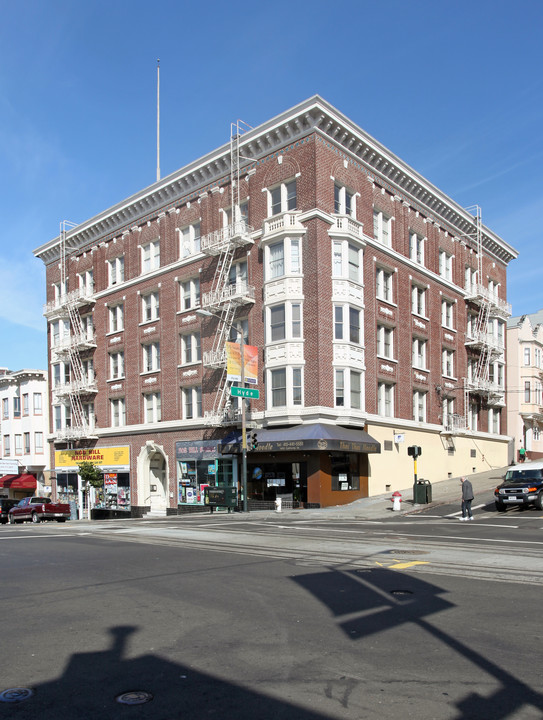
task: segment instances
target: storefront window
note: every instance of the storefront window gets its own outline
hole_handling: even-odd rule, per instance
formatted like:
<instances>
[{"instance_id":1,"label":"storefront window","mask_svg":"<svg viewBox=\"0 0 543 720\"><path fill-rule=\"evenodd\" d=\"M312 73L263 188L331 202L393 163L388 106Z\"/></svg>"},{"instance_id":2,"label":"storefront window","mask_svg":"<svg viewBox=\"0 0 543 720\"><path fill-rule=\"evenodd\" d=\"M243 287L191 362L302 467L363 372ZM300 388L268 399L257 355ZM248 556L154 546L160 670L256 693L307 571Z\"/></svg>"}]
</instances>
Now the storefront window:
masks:
<instances>
[{"instance_id":1,"label":"storefront window","mask_svg":"<svg viewBox=\"0 0 543 720\"><path fill-rule=\"evenodd\" d=\"M355 490L359 490L360 484L358 457L356 454L340 454L331 456L332 491Z\"/></svg>"},{"instance_id":2,"label":"storefront window","mask_svg":"<svg viewBox=\"0 0 543 720\"><path fill-rule=\"evenodd\" d=\"M178 497L179 504L204 504L204 487L209 486L230 486L234 485L233 470L233 462L229 459L210 459L178 461L178 480L179 484Z\"/></svg>"}]
</instances>

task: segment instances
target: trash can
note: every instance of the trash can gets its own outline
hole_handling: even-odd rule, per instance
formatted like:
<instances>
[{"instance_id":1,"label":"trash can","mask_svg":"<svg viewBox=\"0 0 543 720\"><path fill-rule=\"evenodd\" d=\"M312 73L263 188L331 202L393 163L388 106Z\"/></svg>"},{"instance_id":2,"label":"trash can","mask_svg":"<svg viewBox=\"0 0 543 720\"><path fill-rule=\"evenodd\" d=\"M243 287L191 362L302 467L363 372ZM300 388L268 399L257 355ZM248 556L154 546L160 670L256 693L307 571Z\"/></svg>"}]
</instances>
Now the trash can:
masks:
<instances>
[{"instance_id":1,"label":"trash can","mask_svg":"<svg viewBox=\"0 0 543 720\"><path fill-rule=\"evenodd\" d=\"M413 488L413 502L416 504L426 504L432 502L432 487L430 481L422 479L415 481Z\"/></svg>"}]
</instances>

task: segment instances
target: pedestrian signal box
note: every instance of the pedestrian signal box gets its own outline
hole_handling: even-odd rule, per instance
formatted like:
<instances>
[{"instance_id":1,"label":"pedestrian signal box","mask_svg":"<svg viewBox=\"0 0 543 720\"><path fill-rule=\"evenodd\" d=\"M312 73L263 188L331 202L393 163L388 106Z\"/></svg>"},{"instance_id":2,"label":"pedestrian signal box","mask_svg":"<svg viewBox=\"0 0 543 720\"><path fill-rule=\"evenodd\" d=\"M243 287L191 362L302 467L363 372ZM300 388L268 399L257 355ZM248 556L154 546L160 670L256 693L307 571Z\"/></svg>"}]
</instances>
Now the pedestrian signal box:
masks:
<instances>
[{"instance_id":1,"label":"pedestrian signal box","mask_svg":"<svg viewBox=\"0 0 543 720\"><path fill-rule=\"evenodd\" d=\"M408 446L407 450L408 452L408 456L410 456L416 459L418 457L422 455L422 450L420 446L412 445L414 446Z\"/></svg>"}]
</instances>

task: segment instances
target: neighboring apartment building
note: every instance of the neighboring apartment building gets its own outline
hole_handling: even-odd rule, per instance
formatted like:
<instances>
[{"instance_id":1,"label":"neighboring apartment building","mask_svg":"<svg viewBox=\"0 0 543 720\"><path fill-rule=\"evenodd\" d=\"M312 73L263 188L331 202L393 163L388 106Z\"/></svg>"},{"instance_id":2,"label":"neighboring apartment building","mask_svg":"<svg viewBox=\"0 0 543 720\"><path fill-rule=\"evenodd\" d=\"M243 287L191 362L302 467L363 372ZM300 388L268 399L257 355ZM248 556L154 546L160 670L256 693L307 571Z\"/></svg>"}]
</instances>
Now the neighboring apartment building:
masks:
<instances>
[{"instance_id":1,"label":"neighboring apartment building","mask_svg":"<svg viewBox=\"0 0 543 720\"><path fill-rule=\"evenodd\" d=\"M507 418L509 434L514 438L514 454L511 459L518 461L520 448L525 447L527 459L543 458L543 309L537 312L510 318L507 324L507 366L508 370L507 389Z\"/></svg>"},{"instance_id":2,"label":"neighboring apartment building","mask_svg":"<svg viewBox=\"0 0 543 720\"><path fill-rule=\"evenodd\" d=\"M226 375L225 341L231 340L258 348L258 398L251 400L245 417L257 436L259 445L248 453L248 498L264 502L280 495L314 505L344 504L360 497L412 486L414 468L407 446L422 446L418 475L431 480L507 464L504 407L505 373L506 267L518 253L482 223L479 211L467 212L320 97L314 97L245 133L239 122L228 143L79 226L63 223L60 235L34 251L46 265L51 386L52 458L60 494L67 498L77 490L77 461L89 456L103 469L106 485L104 504L139 514L147 509L172 513L201 500L204 485L235 485L241 480L240 399L231 395L232 382Z\"/></svg>"},{"instance_id":3,"label":"neighboring apartment building","mask_svg":"<svg viewBox=\"0 0 543 720\"><path fill-rule=\"evenodd\" d=\"M49 431L48 390L47 372L42 370L26 369L12 372L3 368L0 372L0 432L2 440L2 466L11 469L0 476L0 496L19 498L34 493L49 493L51 489L49 466L50 452L48 442Z\"/></svg>"}]
</instances>

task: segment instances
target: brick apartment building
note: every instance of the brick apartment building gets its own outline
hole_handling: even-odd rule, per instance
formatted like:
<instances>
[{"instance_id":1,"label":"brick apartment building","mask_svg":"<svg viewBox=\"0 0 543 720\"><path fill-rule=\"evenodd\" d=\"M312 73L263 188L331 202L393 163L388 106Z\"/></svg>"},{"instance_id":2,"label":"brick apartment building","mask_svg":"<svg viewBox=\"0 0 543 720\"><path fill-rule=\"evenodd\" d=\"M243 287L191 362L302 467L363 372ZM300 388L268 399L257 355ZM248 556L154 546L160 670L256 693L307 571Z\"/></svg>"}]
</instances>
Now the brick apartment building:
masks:
<instances>
[{"instance_id":1,"label":"brick apartment building","mask_svg":"<svg viewBox=\"0 0 543 720\"><path fill-rule=\"evenodd\" d=\"M462 208L317 95L256 128L234 125L230 142L79 226L62 223L60 235L34 251L46 265L51 389L51 462L61 497L77 493L77 461L88 456L101 467L107 485L101 504L139 514L146 511L175 513L201 501L204 485L239 485L241 474L241 400L230 395L232 383L226 373L225 341L237 342L258 348L257 398L247 401L246 424L258 438L257 448L247 452L247 489L252 508L280 497L323 506L347 503L364 496L411 487L414 469L408 446L422 447L417 473L430 481L507 463L505 411L505 324L511 310L506 301L506 268L517 252L482 223L480 211Z\"/></svg>"}]
</instances>

